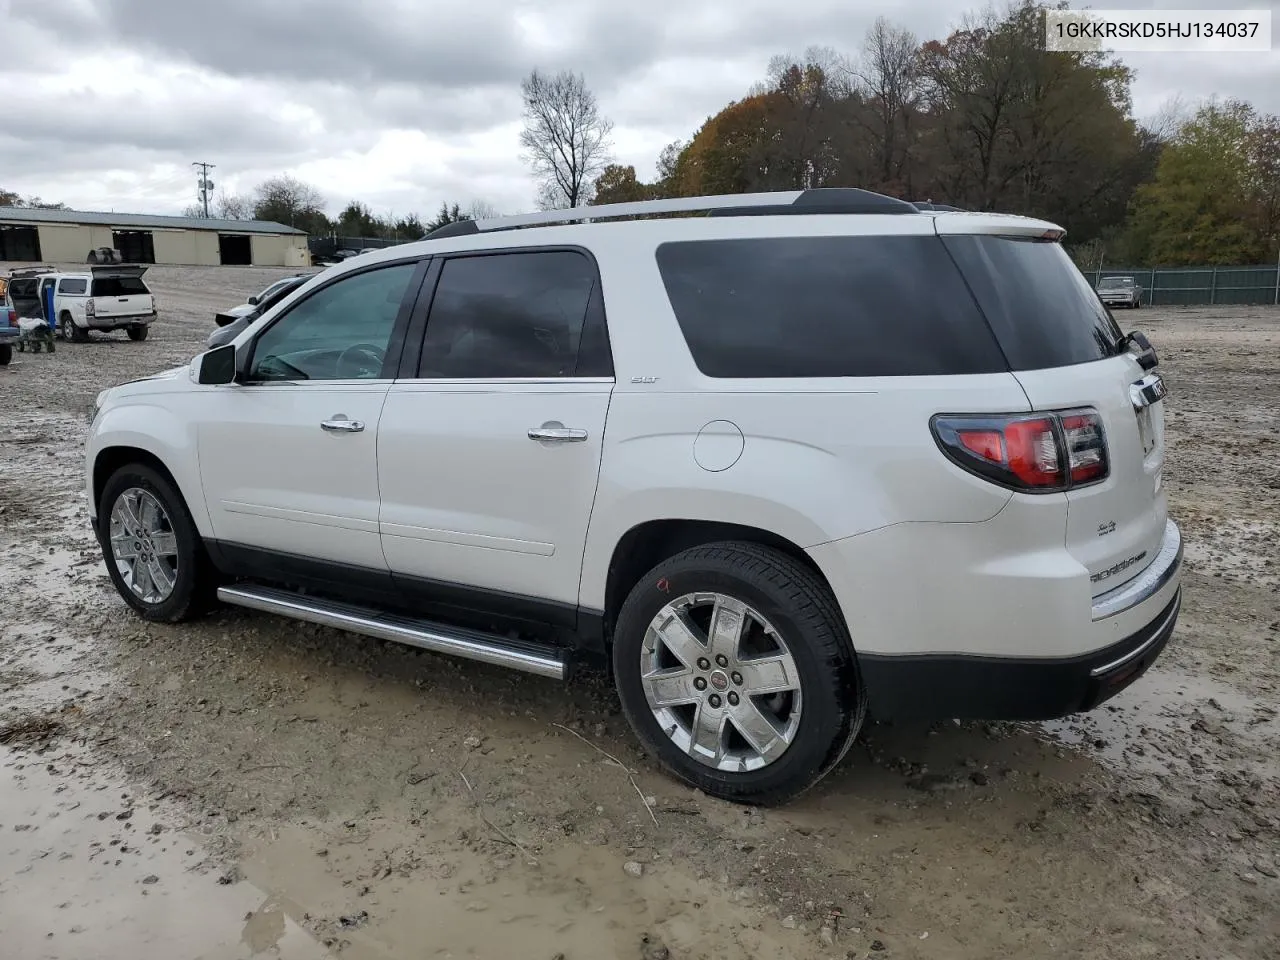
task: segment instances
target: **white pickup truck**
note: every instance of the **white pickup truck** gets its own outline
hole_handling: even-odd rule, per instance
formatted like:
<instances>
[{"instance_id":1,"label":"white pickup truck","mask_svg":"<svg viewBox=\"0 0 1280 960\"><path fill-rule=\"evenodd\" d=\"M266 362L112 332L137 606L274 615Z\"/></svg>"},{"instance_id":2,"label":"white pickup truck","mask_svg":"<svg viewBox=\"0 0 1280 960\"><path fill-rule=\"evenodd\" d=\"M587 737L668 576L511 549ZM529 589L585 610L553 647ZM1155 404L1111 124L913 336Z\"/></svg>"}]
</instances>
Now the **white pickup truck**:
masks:
<instances>
[{"instance_id":1,"label":"white pickup truck","mask_svg":"<svg viewBox=\"0 0 1280 960\"><path fill-rule=\"evenodd\" d=\"M156 316L155 299L142 277L148 267L133 265L94 266L72 272L52 272L15 276L11 282L10 296L20 317L45 317L64 339L74 342L86 342L90 330L105 332L124 329L131 340L144 341Z\"/></svg>"}]
</instances>

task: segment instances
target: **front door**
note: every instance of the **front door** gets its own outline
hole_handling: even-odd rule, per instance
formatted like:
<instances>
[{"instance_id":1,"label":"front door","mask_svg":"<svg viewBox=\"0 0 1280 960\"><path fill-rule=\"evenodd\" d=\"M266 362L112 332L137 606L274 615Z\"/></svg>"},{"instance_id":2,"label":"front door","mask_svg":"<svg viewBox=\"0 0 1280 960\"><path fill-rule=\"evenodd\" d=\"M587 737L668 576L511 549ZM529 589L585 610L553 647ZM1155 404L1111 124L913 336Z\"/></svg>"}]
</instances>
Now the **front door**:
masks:
<instances>
[{"instance_id":1,"label":"front door","mask_svg":"<svg viewBox=\"0 0 1280 960\"><path fill-rule=\"evenodd\" d=\"M571 625L576 609L585 539L599 474L603 433L614 378L595 263L581 252L560 249L456 257L444 260L430 307L417 377L397 381L389 391L380 429L379 456L383 550L398 585L407 595L481 610L487 602L509 614Z\"/></svg>"},{"instance_id":2,"label":"front door","mask_svg":"<svg viewBox=\"0 0 1280 960\"><path fill-rule=\"evenodd\" d=\"M406 262L346 275L319 289L267 322L251 345L252 356L243 382L212 388L198 431L199 459L206 502L216 540L226 556L279 561L285 568L329 565L339 580L342 566L356 580L369 573L387 578L378 529L378 484L377 447L380 418L417 283L419 264Z\"/></svg>"}]
</instances>

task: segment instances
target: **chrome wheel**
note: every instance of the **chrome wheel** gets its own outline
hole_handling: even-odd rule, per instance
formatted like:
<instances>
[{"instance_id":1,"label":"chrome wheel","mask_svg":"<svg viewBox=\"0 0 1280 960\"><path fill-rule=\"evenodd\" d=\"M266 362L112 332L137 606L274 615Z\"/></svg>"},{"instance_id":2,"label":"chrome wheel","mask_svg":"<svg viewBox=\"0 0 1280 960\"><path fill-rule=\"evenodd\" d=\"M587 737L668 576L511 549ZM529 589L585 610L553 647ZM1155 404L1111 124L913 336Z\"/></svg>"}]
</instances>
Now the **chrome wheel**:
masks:
<instances>
[{"instance_id":1,"label":"chrome wheel","mask_svg":"<svg viewBox=\"0 0 1280 960\"><path fill-rule=\"evenodd\" d=\"M178 574L178 552L177 539L170 517L158 498L152 493L140 487L129 487L117 497L110 514L109 535L112 556L121 577L130 590L144 602L152 604L162 603L172 594Z\"/></svg>"},{"instance_id":2,"label":"chrome wheel","mask_svg":"<svg viewBox=\"0 0 1280 960\"><path fill-rule=\"evenodd\" d=\"M784 639L772 625L748 605L721 593L689 593L667 603L651 621L642 644L641 681L647 702L661 729L678 748L703 765L727 772L746 772L760 769L779 759L797 735L803 705L799 671Z\"/></svg>"}]
</instances>

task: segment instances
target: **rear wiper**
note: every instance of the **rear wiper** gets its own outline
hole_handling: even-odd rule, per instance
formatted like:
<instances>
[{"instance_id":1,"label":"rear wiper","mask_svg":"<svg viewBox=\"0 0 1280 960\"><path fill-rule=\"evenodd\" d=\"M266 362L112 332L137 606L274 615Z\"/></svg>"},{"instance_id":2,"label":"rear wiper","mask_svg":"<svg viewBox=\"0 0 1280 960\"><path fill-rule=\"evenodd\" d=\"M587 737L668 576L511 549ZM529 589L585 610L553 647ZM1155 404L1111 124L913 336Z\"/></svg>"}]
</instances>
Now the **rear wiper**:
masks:
<instances>
[{"instance_id":1,"label":"rear wiper","mask_svg":"<svg viewBox=\"0 0 1280 960\"><path fill-rule=\"evenodd\" d=\"M1121 336L1117 343L1118 352L1133 351L1138 362L1144 370L1151 370L1158 366L1159 361L1156 351L1146 336L1139 331L1134 331Z\"/></svg>"}]
</instances>

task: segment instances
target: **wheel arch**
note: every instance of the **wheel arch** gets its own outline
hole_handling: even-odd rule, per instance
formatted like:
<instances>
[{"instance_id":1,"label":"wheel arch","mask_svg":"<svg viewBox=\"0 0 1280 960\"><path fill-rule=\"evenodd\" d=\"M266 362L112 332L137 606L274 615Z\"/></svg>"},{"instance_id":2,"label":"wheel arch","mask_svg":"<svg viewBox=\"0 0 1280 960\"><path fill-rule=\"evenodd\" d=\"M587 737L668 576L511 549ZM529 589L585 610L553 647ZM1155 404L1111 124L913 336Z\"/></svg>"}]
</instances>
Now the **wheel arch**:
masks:
<instances>
[{"instance_id":1,"label":"wheel arch","mask_svg":"<svg viewBox=\"0 0 1280 960\"><path fill-rule=\"evenodd\" d=\"M148 408L148 413L161 414L151 425L152 432L145 434L124 430L103 430L101 425L97 432L88 470L88 492L91 515L96 519L102 491L109 477L122 466L135 462L144 464L156 470L170 481L181 496L199 534L204 538L212 536L211 522L205 505L193 444L176 438L161 439L166 433L162 426L165 415L154 408ZM102 418L106 420L112 416L109 410Z\"/></svg>"},{"instance_id":2,"label":"wheel arch","mask_svg":"<svg viewBox=\"0 0 1280 960\"><path fill-rule=\"evenodd\" d=\"M828 591L832 589L823 571L808 553L794 541L780 534L761 527L734 522L686 518L662 518L644 521L631 527L616 542L608 563L603 592L603 607L600 611L603 638L606 648L610 644L613 626L627 596L645 573L664 560L690 548L718 542L749 542L772 548L792 558L814 573Z\"/></svg>"}]
</instances>

